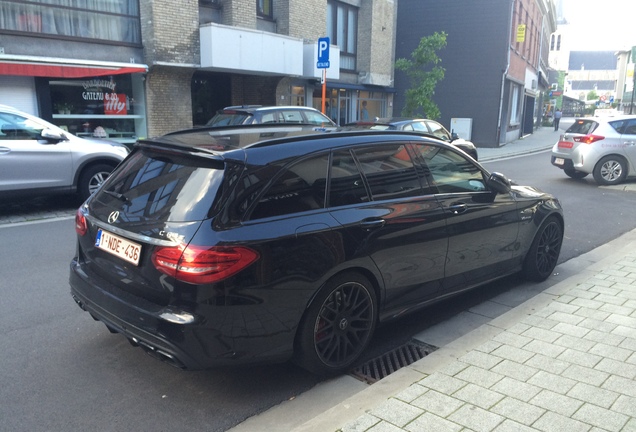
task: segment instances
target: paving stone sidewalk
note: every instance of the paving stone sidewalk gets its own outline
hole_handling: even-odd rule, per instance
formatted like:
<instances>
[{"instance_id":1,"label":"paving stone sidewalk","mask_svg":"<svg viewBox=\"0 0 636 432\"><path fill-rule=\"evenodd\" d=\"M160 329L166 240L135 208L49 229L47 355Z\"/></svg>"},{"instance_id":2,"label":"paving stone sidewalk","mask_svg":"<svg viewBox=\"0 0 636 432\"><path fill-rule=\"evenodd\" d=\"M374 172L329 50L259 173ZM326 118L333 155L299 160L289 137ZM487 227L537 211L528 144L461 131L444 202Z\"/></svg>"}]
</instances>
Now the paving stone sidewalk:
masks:
<instances>
[{"instance_id":1,"label":"paving stone sidewalk","mask_svg":"<svg viewBox=\"0 0 636 432\"><path fill-rule=\"evenodd\" d=\"M523 309L529 311L519 320L502 317L489 323L491 337L475 348L454 359L446 353L435 352L413 366L423 372L424 377L339 429L343 432L419 432L472 431L481 432L568 431L636 431L636 243L632 243L627 254L615 254L612 262L603 261L604 268L577 283L560 283L549 290L550 299L537 298Z\"/></svg>"}]
</instances>

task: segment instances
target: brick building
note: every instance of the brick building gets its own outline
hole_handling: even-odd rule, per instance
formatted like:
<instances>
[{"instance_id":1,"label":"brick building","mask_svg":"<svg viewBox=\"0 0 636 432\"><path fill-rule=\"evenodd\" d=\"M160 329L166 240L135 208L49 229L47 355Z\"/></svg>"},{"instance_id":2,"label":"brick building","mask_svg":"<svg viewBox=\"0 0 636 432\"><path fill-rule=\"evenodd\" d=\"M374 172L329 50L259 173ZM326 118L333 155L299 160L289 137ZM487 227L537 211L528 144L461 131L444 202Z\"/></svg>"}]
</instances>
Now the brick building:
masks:
<instances>
[{"instance_id":1,"label":"brick building","mask_svg":"<svg viewBox=\"0 0 636 432\"><path fill-rule=\"evenodd\" d=\"M153 0L87 0L72 7L64 0L51 0L46 3L27 0L5 0L0 5L0 101L40 116L75 133L90 135L97 126L102 126L112 138L128 143L140 136L156 136L173 130L203 124L220 108L234 104L303 105L322 108L322 70L316 67L318 38L330 36L330 64L326 76L328 114L338 122L347 122L359 119L361 105L364 100L372 117L392 115L396 0Z\"/></svg>"},{"instance_id":2,"label":"brick building","mask_svg":"<svg viewBox=\"0 0 636 432\"><path fill-rule=\"evenodd\" d=\"M437 84L434 99L441 111L441 122L452 130L455 121L466 119L471 126L470 137L475 144L482 147L497 147L531 133L541 120L543 102L549 95L549 84L546 78L548 70L548 48L549 38L556 28L554 2L550 0L494 0L487 2L477 2L473 0L458 0L451 2L440 0L400 0L398 8L396 58L408 58L423 36L443 31L448 34L446 48L438 53L446 70L445 78ZM403 92L411 85L403 72L397 72L395 79L396 94L395 108L398 113L404 105Z\"/></svg>"}]
</instances>

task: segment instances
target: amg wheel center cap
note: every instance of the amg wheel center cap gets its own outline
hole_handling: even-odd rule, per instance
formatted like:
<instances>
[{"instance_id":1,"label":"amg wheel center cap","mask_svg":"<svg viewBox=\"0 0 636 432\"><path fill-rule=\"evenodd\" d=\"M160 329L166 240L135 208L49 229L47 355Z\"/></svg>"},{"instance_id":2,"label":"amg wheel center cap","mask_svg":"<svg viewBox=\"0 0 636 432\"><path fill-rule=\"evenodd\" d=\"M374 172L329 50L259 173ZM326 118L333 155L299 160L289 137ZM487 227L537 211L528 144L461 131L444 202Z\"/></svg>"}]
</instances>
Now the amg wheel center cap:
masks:
<instances>
[{"instance_id":1,"label":"amg wheel center cap","mask_svg":"<svg viewBox=\"0 0 636 432\"><path fill-rule=\"evenodd\" d=\"M341 330L345 330L348 326L348 320L346 318L342 318L339 323L339 327Z\"/></svg>"}]
</instances>

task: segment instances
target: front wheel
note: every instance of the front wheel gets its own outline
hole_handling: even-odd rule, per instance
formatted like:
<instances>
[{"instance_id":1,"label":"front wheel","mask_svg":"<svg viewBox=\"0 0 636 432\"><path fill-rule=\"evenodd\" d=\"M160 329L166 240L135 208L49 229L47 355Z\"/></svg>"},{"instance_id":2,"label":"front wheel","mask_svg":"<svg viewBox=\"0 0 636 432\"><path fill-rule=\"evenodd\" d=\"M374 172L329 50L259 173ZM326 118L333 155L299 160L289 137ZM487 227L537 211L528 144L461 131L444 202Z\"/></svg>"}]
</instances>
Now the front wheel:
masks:
<instances>
[{"instance_id":1,"label":"front wheel","mask_svg":"<svg viewBox=\"0 0 636 432\"><path fill-rule=\"evenodd\" d=\"M113 166L106 164L100 164L96 165L90 166L84 170L80 176L77 190L79 195L82 200L85 200L100 187L113 170Z\"/></svg>"},{"instance_id":2,"label":"front wheel","mask_svg":"<svg viewBox=\"0 0 636 432\"><path fill-rule=\"evenodd\" d=\"M563 230L561 225L556 217L552 216L545 220L539 229L529 249L523 264L522 274L525 279L539 282L548 278L556 266L562 244L563 236Z\"/></svg>"},{"instance_id":3,"label":"front wheel","mask_svg":"<svg viewBox=\"0 0 636 432\"><path fill-rule=\"evenodd\" d=\"M565 174L571 178L576 179L582 179L584 178L589 174L584 172L573 170L575 169L564 169Z\"/></svg>"},{"instance_id":4,"label":"front wheel","mask_svg":"<svg viewBox=\"0 0 636 432\"><path fill-rule=\"evenodd\" d=\"M377 301L375 292L368 279L357 273L344 273L329 281L317 295L307 310L299 327L294 361L311 372L323 375L330 375L346 371L360 356L369 343L377 323Z\"/></svg>"},{"instance_id":5,"label":"front wheel","mask_svg":"<svg viewBox=\"0 0 636 432\"><path fill-rule=\"evenodd\" d=\"M627 175L628 166L626 160L619 156L612 155L602 158L596 165L593 172L594 180L601 185L614 185L623 182Z\"/></svg>"}]
</instances>

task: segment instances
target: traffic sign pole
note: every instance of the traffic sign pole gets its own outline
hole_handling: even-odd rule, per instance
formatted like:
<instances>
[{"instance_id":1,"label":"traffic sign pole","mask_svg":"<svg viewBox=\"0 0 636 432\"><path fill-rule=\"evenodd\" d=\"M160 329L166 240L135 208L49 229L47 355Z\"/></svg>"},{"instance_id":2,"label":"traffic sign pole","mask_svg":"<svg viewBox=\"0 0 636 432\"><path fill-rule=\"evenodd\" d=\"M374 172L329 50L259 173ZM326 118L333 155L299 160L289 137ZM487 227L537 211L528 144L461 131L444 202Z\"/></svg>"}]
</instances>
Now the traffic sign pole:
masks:
<instances>
[{"instance_id":1,"label":"traffic sign pole","mask_svg":"<svg viewBox=\"0 0 636 432\"><path fill-rule=\"evenodd\" d=\"M329 51L330 41L329 37L319 38L318 42L317 51L318 51L317 68L322 68L322 113L327 115L326 110L326 69L330 67L329 56Z\"/></svg>"},{"instance_id":2,"label":"traffic sign pole","mask_svg":"<svg viewBox=\"0 0 636 432\"><path fill-rule=\"evenodd\" d=\"M322 78L323 76L322 83L322 113L326 115L327 115L326 110L326 69L323 69L323 73Z\"/></svg>"}]
</instances>

